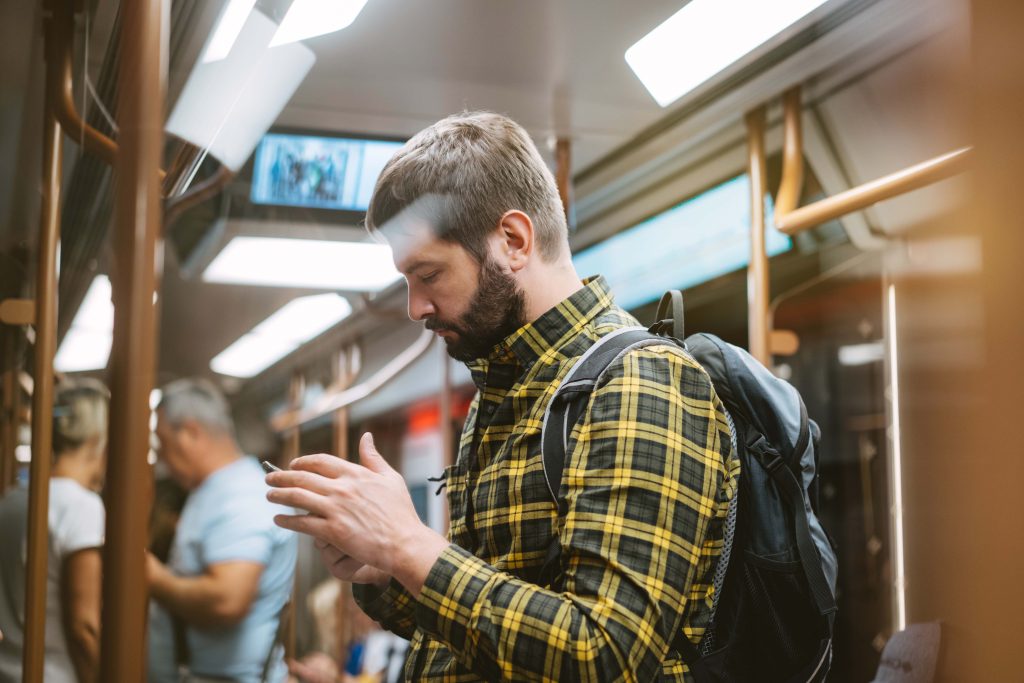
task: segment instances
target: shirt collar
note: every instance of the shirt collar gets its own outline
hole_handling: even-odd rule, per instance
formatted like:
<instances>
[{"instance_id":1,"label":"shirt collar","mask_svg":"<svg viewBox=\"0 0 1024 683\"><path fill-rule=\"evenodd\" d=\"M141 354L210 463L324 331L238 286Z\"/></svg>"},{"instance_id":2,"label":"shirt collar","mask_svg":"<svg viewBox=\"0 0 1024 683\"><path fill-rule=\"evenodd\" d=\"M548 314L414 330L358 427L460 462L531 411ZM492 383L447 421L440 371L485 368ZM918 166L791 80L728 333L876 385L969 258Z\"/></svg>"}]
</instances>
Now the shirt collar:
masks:
<instances>
[{"instance_id":1,"label":"shirt collar","mask_svg":"<svg viewBox=\"0 0 1024 683\"><path fill-rule=\"evenodd\" d=\"M562 346L578 333L584 326L613 305L613 297L602 275L583 280L584 286L533 321L520 328L495 346L485 358L475 360L467 364L474 375L487 373L488 365L517 363L523 368L529 367L548 350Z\"/></svg>"}]
</instances>

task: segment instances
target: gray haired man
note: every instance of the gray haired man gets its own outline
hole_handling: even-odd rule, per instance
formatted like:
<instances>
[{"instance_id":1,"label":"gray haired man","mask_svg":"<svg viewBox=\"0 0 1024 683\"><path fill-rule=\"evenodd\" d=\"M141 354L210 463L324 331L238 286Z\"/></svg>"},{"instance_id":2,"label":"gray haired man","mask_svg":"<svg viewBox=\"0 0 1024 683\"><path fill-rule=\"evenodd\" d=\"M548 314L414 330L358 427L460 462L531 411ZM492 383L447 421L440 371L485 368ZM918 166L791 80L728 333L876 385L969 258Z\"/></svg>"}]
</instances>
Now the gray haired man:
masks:
<instances>
[{"instance_id":1,"label":"gray haired man","mask_svg":"<svg viewBox=\"0 0 1024 683\"><path fill-rule=\"evenodd\" d=\"M150 622L149 681L157 683L181 681L180 664L192 680L227 679L249 683L284 680L285 670L277 637L279 617L291 591L297 548L295 535L274 526L274 515L288 509L267 502L262 470L254 458L243 456L236 441L228 402L211 382L188 378L165 386L158 410L157 434L160 444L159 457L174 480L189 491L166 567L150 555L147 568L152 599Z\"/></svg>"}]
</instances>

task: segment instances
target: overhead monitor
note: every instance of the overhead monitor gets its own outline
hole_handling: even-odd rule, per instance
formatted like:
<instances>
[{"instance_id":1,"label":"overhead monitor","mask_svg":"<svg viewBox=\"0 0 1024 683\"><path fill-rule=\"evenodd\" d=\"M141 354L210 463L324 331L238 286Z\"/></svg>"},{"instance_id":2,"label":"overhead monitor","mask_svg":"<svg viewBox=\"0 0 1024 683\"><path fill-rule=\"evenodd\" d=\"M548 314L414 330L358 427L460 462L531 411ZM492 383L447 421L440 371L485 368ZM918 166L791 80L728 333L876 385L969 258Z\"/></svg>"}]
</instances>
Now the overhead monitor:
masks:
<instances>
[{"instance_id":1,"label":"overhead monitor","mask_svg":"<svg viewBox=\"0 0 1024 683\"><path fill-rule=\"evenodd\" d=\"M250 196L252 203L348 211L366 211L377 178L385 164L403 143L399 141L274 132L265 135L257 148Z\"/></svg>"},{"instance_id":2,"label":"overhead monitor","mask_svg":"<svg viewBox=\"0 0 1024 683\"><path fill-rule=\"evenodd\" d=\"M668 289L685 289L746 266L749 262L750 246L750 193L748 176L741 175L693 197L575 255L573 261L580 276L605 275L619 306L633 309L657 299ZM766 246L769 257L789 250L792 245L791 239L774 228L769 218L766 232ZM768 217L772 215L770 197L766 211Z\"/></svg>"}]
</instances>

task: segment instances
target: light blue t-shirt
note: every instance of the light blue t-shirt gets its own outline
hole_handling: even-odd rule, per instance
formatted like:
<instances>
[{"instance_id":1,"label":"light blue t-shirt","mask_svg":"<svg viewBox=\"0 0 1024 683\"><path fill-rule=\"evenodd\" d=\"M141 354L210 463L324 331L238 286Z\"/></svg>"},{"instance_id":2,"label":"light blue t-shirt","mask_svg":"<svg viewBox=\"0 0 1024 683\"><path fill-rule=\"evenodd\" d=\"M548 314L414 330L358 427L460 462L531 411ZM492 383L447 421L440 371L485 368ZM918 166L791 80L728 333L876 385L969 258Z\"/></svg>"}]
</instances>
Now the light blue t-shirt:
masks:
<instances>
[{"instance_id":1,"label":"light blue t-shirt","mask_svg":"<svg viewBox=\"0 0 1024 683\"><path fill-rule=\"evenodd\" d=\"M226 677L246 683L259 683L267 657L276 635L281 611L291 594L297 551L297 535L274 525L274 515L293 511L267 501L263 470L254 458L243 457L209 475L190 495L181 515L168 563L171 570L179 576L200 576L209 565L233 561L249 561L263 564L258 593L247 616L237 626L226 629L186 628L186 639L190 655L190 671L197 675ZM150 601L148 679L152 683L175 683L179 680L176 668L173 624L166 610L154 601ZM281 652L277 647L267 681L281 681L286 675Z\"/></svg>"}]
</instances>

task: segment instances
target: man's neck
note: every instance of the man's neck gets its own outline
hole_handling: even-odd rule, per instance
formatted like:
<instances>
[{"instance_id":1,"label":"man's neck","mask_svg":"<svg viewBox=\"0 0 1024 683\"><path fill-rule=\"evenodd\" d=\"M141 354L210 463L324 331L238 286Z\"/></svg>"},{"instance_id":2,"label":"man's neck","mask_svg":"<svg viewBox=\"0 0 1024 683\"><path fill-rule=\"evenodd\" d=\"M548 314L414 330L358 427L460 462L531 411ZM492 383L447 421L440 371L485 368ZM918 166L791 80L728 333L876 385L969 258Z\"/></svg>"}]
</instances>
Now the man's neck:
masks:
<instances>
[{"instance_id":1,"label":"man's neck","mask_svg":"<svg viewBox=\"0 0 1024 683\"><path fill-rule=\"evenodd\" d=\"M196 479L195 488L200 485L213 474L237 461L243 456L235 445L232 442L230 445L226 444L207 455L204 459L204 466Z\"/></svg>"},{"instance_id":2,"label":"man's neck","mask_svg":"<svg viewBox=\"0 0 1024 683\"><path fill-rule=\"evenodd\" d=\"M565 260L544 268L530 283L524 283L526 287L525 316L528 321L533 322L576 292L585 286L573 267L571 260Z\"/></svg>"}]
</instances>

